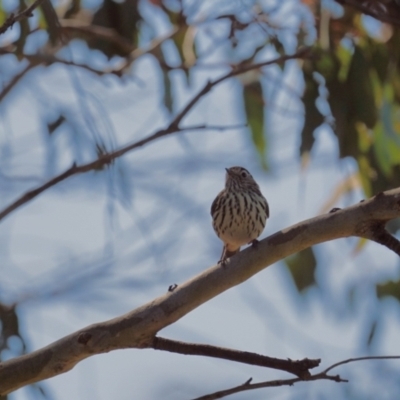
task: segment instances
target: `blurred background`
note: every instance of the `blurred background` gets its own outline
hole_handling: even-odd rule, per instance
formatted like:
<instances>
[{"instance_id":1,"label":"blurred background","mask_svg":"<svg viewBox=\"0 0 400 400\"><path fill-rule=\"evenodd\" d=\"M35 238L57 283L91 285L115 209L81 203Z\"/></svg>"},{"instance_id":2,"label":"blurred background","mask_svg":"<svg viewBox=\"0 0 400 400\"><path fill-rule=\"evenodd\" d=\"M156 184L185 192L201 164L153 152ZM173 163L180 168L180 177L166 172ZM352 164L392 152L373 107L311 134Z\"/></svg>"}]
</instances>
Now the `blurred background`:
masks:
<instances>
[{"instance_id":1,"label":"blurred background","mask_svg":"<svg viewBox=\"0 0 400 400\"><path fill-rule=\"evenodd\" d=\"M224 184L225 167L240 165L250 170L270 203L271 216L262 237L336 207L345 207L384 190L400 186L400 6L397 0L340 1L124 0L44 0L30 18L23 18L0 35L0 213L30 190L67 171L73 163L82 165L167 127L172 120L207 83L239 68L293 54L306 46L311 49L305 55L227 79L199 99L180 126L206 126L196 130L180 131L153 141L89 172L73 175L2 216L0 223L0 353L2 361L37 349L87 325L121 315L166 292L169 285L183 282L216 263L223 246L211 228L210 205ZM167 338L252 351L279 358L322 358L321 368L351 357L400 354L400 278L398 257L382 246L353 237L319 245L277 263L244 283L211 300L159 334ZM254 382L291 377L286 373L226 361L145 350L124 350L85 359L70 372L11 393L7 399L190 399L244 383L251 376ZM350 383L319 381L239 393L229 399L399 399L400 395L400 363L395 360L352 363L333 370ZM8 16L32 4L23 0L3 0L0 4L0 27ZM394 235L400 227L399 221L392 221L388 227Z\"/></svg>"}]
</instances>

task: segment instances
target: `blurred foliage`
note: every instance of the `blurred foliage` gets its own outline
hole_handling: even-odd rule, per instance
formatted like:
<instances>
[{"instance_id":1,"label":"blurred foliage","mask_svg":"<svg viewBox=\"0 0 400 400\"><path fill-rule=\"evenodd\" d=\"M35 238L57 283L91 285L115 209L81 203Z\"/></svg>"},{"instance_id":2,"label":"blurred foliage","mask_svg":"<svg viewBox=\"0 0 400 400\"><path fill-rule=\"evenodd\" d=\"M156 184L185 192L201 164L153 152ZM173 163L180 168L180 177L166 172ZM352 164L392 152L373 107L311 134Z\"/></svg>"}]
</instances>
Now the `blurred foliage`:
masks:
<instances>
[{"instance_id":1,"label":"blurred foliage","mask_svg":"<svg viewBox=\"0 0 400 400\"><path fill-rule=\"evenodd\" d=\"M398 280L396 281L389 281L385 283L377 285L376 290L378 298L391 297L395 299L400 302L400 281Z\"/></svg>"},{"instance_id":2,"label":"blurred foliage","mask_svg":"<svg viewBox=\"0 0 400 400\"><path fill-rule=\"evenodd\" d=\"M255 81L244 86L244 105L247 119L251 132L253 142L260 157L261 163L264 169L267 169L266 158L265 160L266 148L266 136L264 132L264 103L261 82L259 81Z\"/></svg>"},{"instance_id":3,"label":"blurred foliage","mask_svg":"<svg viewBox=\"0 0 400 400\"><path fill-rule=\"evenodd\" d=\"M305 61L303 70L306 87L304 102L306 121L303 128L300 149L301 155L310 150L313 143L312 132L319 126L316 115L320 114L320 120L330 114L333 118L332 129L338 140L340 157L353 157L358 163L360 181L367 197L387 189L400 186L400 84L400 53L399 49L400 31L396 28L382 25L376 37L371 36L363 23L358 12L349 8L345 8L343 16L337 19L330 19L328 28L330 40L327 48L323 48L319 42L315 44L318 56L314 59ZM328 95L329 112L323 113L316 109L315 102L319 96L315 86L315 74L322 76Z\"/></svg>"},{"instance_id":4,"label":"blurred foliage","mask_svg":"<svg viewBox=\"0 0 400 400\"><path fill-rule=\"evenodd\" d=\"M317 265L315 256L312 248L308 248L292 256L285 259L287 265L292 276L294 282L298 291L303 292L308 288L316 284L315 277L315 270Z\"/></svg>"}]
</instances>

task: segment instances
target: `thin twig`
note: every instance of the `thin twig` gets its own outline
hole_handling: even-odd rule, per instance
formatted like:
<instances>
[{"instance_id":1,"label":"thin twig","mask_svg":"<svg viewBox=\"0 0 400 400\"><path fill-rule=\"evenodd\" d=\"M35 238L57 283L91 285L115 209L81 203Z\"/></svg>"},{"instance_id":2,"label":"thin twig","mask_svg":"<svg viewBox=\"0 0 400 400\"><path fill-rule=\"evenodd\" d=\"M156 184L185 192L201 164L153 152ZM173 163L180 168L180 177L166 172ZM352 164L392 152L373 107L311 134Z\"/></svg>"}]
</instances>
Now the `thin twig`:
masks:
<instances>
[{"instance_id":1,"label":"thin twig","mask_svg":"<svg viewBox=\"0 0 400 400\"><path fill-rule=\"evenodd\" d=\"M200 99L214 87L220 83L230 78L249 71L273 64L283 63L288 60L307 57L310 53L310 49L304 48L293 54L284 56L268 61L250 65L243 65L213 81L209 81L188 103L173 119L167 128L158 131L138 141L123 147L113 152L102 155L94 161L78 166L74 163L70 168L37 188L29 191L20 197L0 212L0 220L24 204L28 202L49 188L74 175L94 170L98 170L111 163L117 158L132 150L142 146L148 143L176 132L192 130L210 129L205 125L180 128L179 125L183 119ZM225 129L223 126L218 129Z\"/></svg>"},{"instance_id":2,"label":"thin twig","mask_svg":"<svg viewBox=\"0 0 400 400\"><path fill-rule=\"evenodd\" d=\"M43 3L45 1L43 0L35 0L31 5L24 10L18 13L19 14L13 14L15 13L10 14L6 20L0 28L0 34L2 34L11 27L12 27L14 23L26 18L33 16L33 10Z\"/></svg>"},{"instance_id":3,"label":"thin twig","mask_svg":"<svg viewBox=\"0 0 400 400\"><path fill-rule=\"evenodd\" d=\"M161 130L143 139L133 143L111 153L105 154L101 156L96 160L92 162L78 166L75 163L69 168L67 170L34 189L27 192L0 212L0 220L24 204L28 202L46 190L56 185L60 182L74 175L94 170L98 170L107 165L111 164L113 160L134 149L142 146L154 140L173 133L178 132L215 129L222 130L237 129L238 125L222 127L224 126L215 127L214 126L210 128L204 124L195 126L180 128L170 128L165 130Z\"/></svg>"},{"instance_id":4,"label":"thin twig","mask_svg":"<svg viewBox=\"0 0 400 400\"><path fill-rule=\"evenodd\" d=\"M200 344L182 342L168 339L156 336L153 341L153 348L156 350L161 350L188 355L198 355L222 359L253 365L286 371L293 374L302 379L306 379L311 376L309 369L317 367L320 363L320 359L307 359L293 361L288 359L279 359L245 351L241 351L215 346Z\"/></svg>"},{"instance_id":5,"label":"thin twig","mask_svg":"<svg viewBox=\"0 0 400 400\"><path fill-rule=\"evenodd\" d=\"M359 361L372 360L381 360L396 359L400 359L400 356L366 356L364 357L350 358L336 363L332 365L323 371L323 373L327 373L334 368L338 367L338 366L350 363Z\"/></svg>"},{"instance_id":6,"label":"thin twig","mask_svg":"<svg viewBox=\"0 0 400 400\"><path fill-rule=\"evenodd\" d=\"M253 384L250 383L252 379L252 377L243 384L229 389L223 390L199 397L192 400L213 400L222 398L227 396L245 391L259 389L263 388L272 387L292 386L296 383L304 381L303 379L297 378L277 380L266 381ZM336 376L317 374L318 375L313 375L308 378L307 381L312 380L329 380L337 382L348 382L336 375Z\"/></svg>"},{"instance_id":7,"label":"thin twig","mask_svg":"<svg viewBox=\"0 0 400 400\"><path fill-rule=\"evenodd\" d=\"M11 80L4 88L0 93L0 102L3 100L12 89L29 71L35 67L36 67L36 64L30 63L29 63L25 68L11 79Z\"/></svg>"},{"instance_id":8,"label":"thin twig","mask_svg":"<svg viewBox=\"0 0 400 400\"><path fill-rule=\"evenodd\" d=\"M245 382L245 383L229 389L223 390L199 397L192 400L213 400L218 399L237 393L245 391L269 387L291 386L303 380L299 378L280 380L266 381L254 384L251 384L252 378L251 378ZM349 381L341 378L339 375L328 375L329 371L341 365L353 362L366 360L389 359L400 359L400 356L367 356L363 357L353 358L341 361L332 365L320 373L309 376L306 380L309 381L324 380L328 380L345 383Z\"/></svg>"}]
</instances>

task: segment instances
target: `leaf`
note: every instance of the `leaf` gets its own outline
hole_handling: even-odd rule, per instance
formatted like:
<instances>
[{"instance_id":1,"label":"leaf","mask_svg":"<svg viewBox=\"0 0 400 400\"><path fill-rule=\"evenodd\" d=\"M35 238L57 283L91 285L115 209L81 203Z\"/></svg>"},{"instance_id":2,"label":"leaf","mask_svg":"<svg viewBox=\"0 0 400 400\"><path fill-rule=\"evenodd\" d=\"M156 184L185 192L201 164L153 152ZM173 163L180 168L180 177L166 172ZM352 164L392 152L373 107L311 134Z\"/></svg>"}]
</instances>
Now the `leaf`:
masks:
<instances>
[{"instance_id":1,"label":"leaf","mask_svg":"<svg viewBox=\"0 0 400 400\"><path fill-rule=\"evenodd\" d=\"M164 69L162 69L164 88L164 94L163 98L165 107L166 107L170 114L173 112L173 100L171 86L171 81L169 75L169 73Z\"/></svg>"},{"instance_id":2,"label":"leaf","mask_svg":"<svg viewBox=\"0 0 400 400\"><path fill-rule=\"evenodd\" d=\"M371 79L369 71L369 64L363 53L363 49L359 46L355 46L354 53L351 62L347 78L348 89L347 94L349 98L350 113L354 120L364 122L368 128L373 128L377 122L378 116Z\"/></svg>"},{"instance_id":3,"label":"leaf","mask_svg":"<svg viewBox=\"0 0 400 400\"><path fill-rule=\"evenodd\" d=\"M77 14L81 9L81 0L71 0L69 6L69 7L64 16L65 19L71 18Z\"/></svg>"},{"instance_id":4,"label":"leaf","mask_svg":"<svg viewBox=\"0 0 400 400\"><path fill-rule=\"evenodd\" d=\"M303 101L305 109L305 119L304 124L301 135L300 155L310 152L315 141L314 134L315 129L319 127L324 121L324 117L319 111L316 106L316 100L319 96L318 85L310 74L305 74L306 88L303 97Z\"/></svg>"},{"instance_id":5,"label":"leaf","mask_svg":"<svg viewBox=\"0 0 400 400\"><path fill-rule=\"evenodd\" d=\"M351 255L354 257L358 255L365 247L369 241L365 238L358 238L356 246L353 249Z\"/></svg>"},{"instance_id":6,"label":"leaf","mask_svg":"<svg viewBox=\"0 0 400 400\"><path fill-rule=\"evenodd\" d=\"M372 196L373 191L371 185L371 179L375 173L375 172L371 166L367 157L362 155L363 156L359 156L357 160L359 168L360 178L361 182L364 192L368 198L369 197Z\"/></svg>"},{"instance_id":7,"label":"leaf","mask_svg":"<svg viewBox=\"0 0 400 400\"><path fill-rule=\"evenodd\" d=\"M66 121L66 118L62 115L60 115L56 120L52 122L47 124L48 130L49 135L53 134L54 131Z\"/></svg>"},{"instance_id":8,"label":"leaf","mask_svg":"<svg viewBox=\"0 0 400 400\"><path fill-rule=\"evenodd\" d=\"M316 284L315 279L316 260L312 248L308 248L296 254L285 259L288 268L291 274L298 291L301 292L305 291L307 288Z\"/></svg>"},{"instance_id":9,"label":"leaf","mask_svg":"<svg viewBox=\"0 0 400 400\"><path fill-rule=\"evenodd\" d=\"M389 281L383 284L378 284L376 287L376 293L378 298L381 299L385 297L392 297L396 299L396 300L400 302L400 280L396 280L398 281Z\"/></svg>"},{"instance_id":10,"label":"leaf","mask_svg":"<svg viewBox=\"0 0 400 400\"><path fill-rule=\"evenodd\" d=\"M386 81L387 77L390 60L388 52L389 52L388 46L380 43L377 43L371 40L369 43L369 47L372 49L371 53L370 62L373 67L377 73L378 77L382 85Z\"/></svg>"},{"instance_id":11,"label":"leaf","mask_svg":"<svg viewBox=\"0 0 400 400\"><path fill-rule=\"evenodd\" d=\"M343 45L340 45L336 50L336 54L338 61L339 59L340 68L337 76L339 81L344 83L347 79L348 74L350 66L352 55L352 54L349 48Z\"/></svg>"},{"instance_id":12,"label":"leaf","mask_svg":"<svg viewBox=\"0 0 400 400\"><path fill-rule=\"evenodd\" d=\"M376 335L377 322L375 319L371 325L369 333L367 340L367 346L370 348Z\"/></svg>"},{"instance_id":13,"label":"leaf","mask_svg":"<svg viewBox=\"0 0 400 400\"><path fill-rule=\"evenodd\" d=\"M383 125L381 121L376 125L373 131L374 133L374 147L373 145L375 155L380 169L386 176L391 176L391 165L389 151L388 147L387 138L383 129Z\"/></svg>"},{"instance_id":14,"label":"leaf","mask_svg":"<svg viewBox=\"0 0 400 400\"><path fill-rule=\"evenodd\" d=\"M137 46L139 33L138 30L142 18L139 12L138 7L139 0L126 0L118 3L112 0L104 0L101 7L96 12L93 17L92 25L94 25L114 29L118 34L120 36L119 41L125 39L133 48ZM87 39L88 45L93 48L101 50L104 54L110 58L116 55L126 56L127 54L125 47L118 44L118 41L111 42L98 37L95 39Z\"/></svg>"},{"instance_id":15,"label":"leaf","mask_svg":"<svg viewBox=\"0 0 400 400\"><path fill-rule=\"evenodd\" d=\"M261 84L258 80L244 86L243 94L245 110L248 123L250 127L253 142L259 155L263 168L267 170L267 166L265 158L266 146L266 140L264 134L264 103Z\"/></svg>"},{"instance_id":16,"label":"leaf","mask_svg":"<svg viewBox=\"0 0 400 400\"><path fill-rule=\"evenodd\" d=\"M2 3L0 0L0 27L4 23L7 17L7 15L2 5Z\"/></svg>"},{"instance_id":17,"label":"leaf","mask_svg":"<svg viewBox=\"0 0 400 400\"><path fill-rule=\"evenodd\" d=\"M338 139L339 144L340 156L342 158L349 156L357 158L359 154L358 139L358 134L350 115L349 95L348 94L350 89L348 82L340 82L337 76L332 76L330 80L326 82L326 86L329 92L329 97L328 99L334 121L334 132Z\"/></svg>"}]
</instances>

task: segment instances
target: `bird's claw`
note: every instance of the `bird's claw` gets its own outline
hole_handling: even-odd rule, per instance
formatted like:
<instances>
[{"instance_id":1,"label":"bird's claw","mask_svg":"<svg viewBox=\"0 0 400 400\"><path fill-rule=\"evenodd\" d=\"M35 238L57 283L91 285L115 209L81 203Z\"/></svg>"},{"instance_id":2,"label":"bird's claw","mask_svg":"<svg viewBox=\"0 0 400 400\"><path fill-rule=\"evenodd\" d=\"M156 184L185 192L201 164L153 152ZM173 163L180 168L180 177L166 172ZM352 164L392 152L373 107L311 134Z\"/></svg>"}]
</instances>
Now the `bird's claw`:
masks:
<instances>
[{"instance_id":1,"label":"bird's claw","mask_svg":"<svg viewBox=\"0 0 400 400\"><path fill-rule=\"evenodd\" d=\"M259 243L260 242L256 239L252 240L249 244L251 244L253 248L257 248Z\"/></svg>"}]
</instances>

